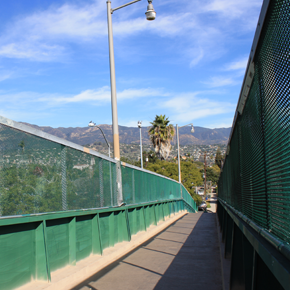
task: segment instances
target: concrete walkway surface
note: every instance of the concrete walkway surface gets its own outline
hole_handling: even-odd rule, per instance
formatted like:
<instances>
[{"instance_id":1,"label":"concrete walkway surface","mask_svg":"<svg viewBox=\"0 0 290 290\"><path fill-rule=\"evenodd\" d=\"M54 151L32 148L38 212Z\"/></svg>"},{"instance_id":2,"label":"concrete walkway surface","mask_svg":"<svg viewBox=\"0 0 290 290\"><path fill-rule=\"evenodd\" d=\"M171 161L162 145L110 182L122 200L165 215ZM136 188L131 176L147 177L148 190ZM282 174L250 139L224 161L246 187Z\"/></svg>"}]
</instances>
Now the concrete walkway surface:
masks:
<instances>
[{"instance_id":1,"label":"concrete walkway surface","mask_svg":"<svg viewBox=\"0 0 290 290\"><path fill-rule=\"evenodd\" d=\"M204 213L200 212L187 214L163 231L130 253L115 262L77 286L72 290L107 290L112 289L116 290L147 289L165 290L172 289L193 289L222 290L221 265L215 213Z\"/></svg>"}]
</instances>

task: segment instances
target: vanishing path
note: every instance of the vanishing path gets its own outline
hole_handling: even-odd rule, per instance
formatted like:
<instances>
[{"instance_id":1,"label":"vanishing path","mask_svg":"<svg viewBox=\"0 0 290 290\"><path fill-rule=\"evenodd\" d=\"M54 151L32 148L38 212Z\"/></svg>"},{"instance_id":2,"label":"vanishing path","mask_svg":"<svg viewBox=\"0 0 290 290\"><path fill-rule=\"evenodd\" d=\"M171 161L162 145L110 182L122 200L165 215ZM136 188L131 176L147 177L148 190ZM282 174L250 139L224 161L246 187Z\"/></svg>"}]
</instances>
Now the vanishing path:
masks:
<instances>
[{"instance_id":1,"label":"vanishing path","mask_svg":"<svg viewBox=\"0 0 290 290\"><path fill-rule=\"evenodd\" d=\"M109 266L72 290L108 290L154 289L158 290L179 289L195 289L222 290L221 265L216 223L216 213L191 213L186 215L177 221L165 230L135 250Z\"/></svg>"}]
</instances>

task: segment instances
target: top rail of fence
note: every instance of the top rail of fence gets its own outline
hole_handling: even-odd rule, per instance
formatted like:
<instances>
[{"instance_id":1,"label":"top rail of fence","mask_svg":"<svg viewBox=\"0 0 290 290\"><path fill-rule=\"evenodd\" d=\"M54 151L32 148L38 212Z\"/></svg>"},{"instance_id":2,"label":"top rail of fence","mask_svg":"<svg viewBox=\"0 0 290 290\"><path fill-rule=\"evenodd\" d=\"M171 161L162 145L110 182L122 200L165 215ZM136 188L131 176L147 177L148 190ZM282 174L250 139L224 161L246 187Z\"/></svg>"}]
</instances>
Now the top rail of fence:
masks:
<instances>
[{"instance_id":1,"label":"top rail of fence","mask_svg":"<svg viewBox=\"0 0 290 290\"><path fill-rule=\"evenodd\" d=\"M0 115L0 124L7 126L38 137L69 147L92 155L96 156L114 163L118 162L114 159L109 157L94 150L77 144L62 138L56 136L45 132L27 125L12 120L4 117Z\"/></svg>"}]
</instances>

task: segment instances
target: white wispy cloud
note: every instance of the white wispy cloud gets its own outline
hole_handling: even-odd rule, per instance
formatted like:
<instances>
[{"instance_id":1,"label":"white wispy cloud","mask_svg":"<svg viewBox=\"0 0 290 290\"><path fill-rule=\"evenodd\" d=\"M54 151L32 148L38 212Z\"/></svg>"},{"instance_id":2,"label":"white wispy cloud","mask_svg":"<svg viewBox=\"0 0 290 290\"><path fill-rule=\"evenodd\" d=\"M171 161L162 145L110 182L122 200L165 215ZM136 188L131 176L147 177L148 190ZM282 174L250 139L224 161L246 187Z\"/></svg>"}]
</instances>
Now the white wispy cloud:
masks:
<instances>
[{"instance_id":1,"label":"white wispy cloud","mask_svg":"<svg viewBox=\"0 0 290 290\"><path fill-rule=\"evenodd\" d=\"M122 124L122 126L133 127L137 128L137 122L135 118L134 120L130 119L128 120L124 118L120 118L119 121L120 124ZM142 126L143 128L146 127L150 126L150 121L146 120L139 120L137 121L142 121Z\"/></svg>"},{"instance_id":2,"label":"white wispy cloud","mask_svg":"<svg viewBox=\"0 0 290 290\"><path fill-rule=\"evenodd\" d=\"M12 76L12 73L1 73L0 71L0 82L1 82L8 79Z\"/></svg>"},{"instance_id":3,"label":"white wispy cloud","mask_svg":"<svg viewBox=\"0 0 290 290\"><path fill-rule=\"evenodd\" d=\"M76 95L70 96L63 96L57 95L41 97L36 100L42 102L46 102L52 105L74 103L92 102L95 104L102 105L103 103L107 103L111 101L111 92L109 87L107 86L101 88L93 90L93 89L86 90ZM117 99L120 101L140 98L147 97L164 96L168 95L159 89L144 88L139 89L128 89L121 91L117 93Z\"/></svg>"},{"instance_id":4,"label":"white wispy cloud","mask_svg":"<svg viewBox=\"0 0 290 290\"><path fill-rule=\"evenodd\" d=\"M242 1L232 0L215 0L211 1L206 1L206 4L201 6L203 8L201 8L203 12L210 12L218 14L221 18L227 17L227 19L240 18L244 17L245 14L251 12L252 7L253 8L260 8L262 3L262 0L246 0Z\"/></svg>"},{"instance_id":5,"label":"white wispy cloud","mask_svg":"<svg viewBox=\"0 0 290 290\"><path fill-rule=\"evenodd\" d=\"M214 88L226 86L233 85L237 84L238 82L232 78L230 77L218 76L216 77L212 77L207 81L203 82L206 86L210 88Z\"/></svg>"},{"instance_id":6,"label":"white wispy cloud","mask_svg":"<svg viewBox=\"0 0 290 290\"><path fill-rule=\"evenodd\" d=\"M14 43L10 43L0 47L0 56L9 58L26 59L36 61L54 61L59 60L59 58L64 56L64 52L65 48L61 46L57 45L50 45L38 43L18 42Z\"/></svg>"},{"instance_id":7,"label":"white wispy cloud","mask_svg":"<svg viewBox=\"0 0 290 290\"><path fill-rule=\"evenodd\" d=\"M207 98L200 96L207 92L196 92L192 93L182 94L170 99L170 100L163 102L163 106L169 109L172 115L171 119L175 122L190 122L191 120L195 120L221 114L234 112L235 105L228 102L222 102L211 100Z\"/></svg>"},{"instance_id":8,"label":"white wispy cloud","mask_svg":"<svg viewBox=\"0 0 290 290\"><path fill-rule=\"evenodd\" d=\"M218 128L226 128L231 127L233 122L233 118L219 118L219 119L215 121L217 122L208 123L204 125L205 127L213 129Z\"/></svg>"},{"instance_id":9,"label":"white wispy cloud","mask_svg":"<svg viewBox=\"0 0 290 290\"><path fill-rule=\"evenodd\" d=\"M154 106L148 106L145 113L149 115L155 114L156 109L164 111L171 116L172 121L177 122L184 122L221 114L234 112L235 105L227 102L221 102L208 99L204 96L215 92L211 91L205 91L185 93L179 93L167 92L161 89L144 88L142 89L130 89L118 92L118 101L125 104L128 107L139 98L146 98L147 102L149 99ZM59 94L40 94L36 92L22 92L16 93L12 92L8 93L0 92L0 101L9 113L8 117L17 116L18 110L21 114L18 117L23 115L23 121L25 114L30 114L40 117L42 112L45 114L51 114L51 108L64 110L67 105L78 103L79 105L86 104L103 106L104 108L108 106L111 100L110 91L109 87L104 87L94 90L87 90L75 95L69 95L63 96ZM138 113L142 106L130 114L130 116L138 117ZM127 120L123 115L122 124L130 124L132 119ZM148 125L150 121L143 119L144 125ZM49 107L50 111L46 111Z\"/></svg>"},{"instance_id":10,"label":"white wispy cloud","mask_svg":"<svg viewBox=\"0 0 290 290\"><path fill-rule=\"evenodd\" d=\"M243 57L243 58L236 60L230 63L225 66L225 70L228 71L241 70L245 71L248 61L248 57Z\"/></svg>"},{"instance_id":11,"label":"white wispy cloud","mask_svg":"<svg viewBox=\"0 0 290 290\"><path fill-rule=\"evenodd\" d=\"M126 13L114 13L114 37L125 37L134 34L149 33L158 35L162 37L174 37L179 38L171 48L176 51L180 47L184 47L179 51L180 56L187 57L189 66L194 66L204 59L214 59L223 54L226 49L225 42L228 36L239 31L247 28L250 16L257 11L261 5L262 0L246 0L242 1L230 0L209 0L203 1L199 0L189 1L181 0L177 8L175 2L168 2L165 10L163 3L154 3L158 13L155 22L146 22L145 17L135 16L140 14L141 8L134 6L127 9ZM54 5L45 10L34 12L28 15L20 17L9 25L0 35L0 56L4 57L24 59L35 61L63 61L72 51L70 44L75 43L79 45L94 42L107 41L106 37L107 33L106 8L102 0L99 0L85 4L72 4ZM115 1L115 5L119 5L121 1Z\"/></svg>"}]
</instances>

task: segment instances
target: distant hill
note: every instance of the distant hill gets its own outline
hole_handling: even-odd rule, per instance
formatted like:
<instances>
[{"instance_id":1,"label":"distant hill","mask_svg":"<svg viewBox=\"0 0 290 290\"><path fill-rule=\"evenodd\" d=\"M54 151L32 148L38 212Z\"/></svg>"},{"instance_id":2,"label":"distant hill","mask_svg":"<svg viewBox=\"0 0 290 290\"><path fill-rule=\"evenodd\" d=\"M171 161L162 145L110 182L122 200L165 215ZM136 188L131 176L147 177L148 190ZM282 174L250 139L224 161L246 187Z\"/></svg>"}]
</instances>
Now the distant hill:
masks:
<instances>
[{"instance_id":1,"label":"distant hill","mask_svg":"<svg viewBox=\"0 0 290 290\"><path fill-rule=\"evenodd\" d=\"M179 129L180 143L182 145L190 145L188 144L198 145L227 144L231 128L223 128L211 129L200 127L194 127L195 131L192 135L190 126ZM48 133L81 145L91 144L95 142L104 142L103 136L98 128L94 127L93 128L89 127L63 128L64 127L55 128L44 126L40 126L24 123L29 126L33 127ZM125 144L140 143L139 128L119 126L120 142ZM98 125L101 127L109 142L113 142L112 133L112 125ZM142 130L142 136L143 144L150 144L148 133L148 128L145 126Z\"/></svg>"}]
</instances>

